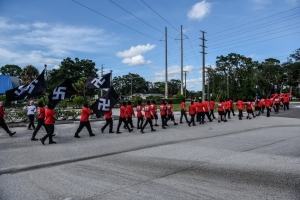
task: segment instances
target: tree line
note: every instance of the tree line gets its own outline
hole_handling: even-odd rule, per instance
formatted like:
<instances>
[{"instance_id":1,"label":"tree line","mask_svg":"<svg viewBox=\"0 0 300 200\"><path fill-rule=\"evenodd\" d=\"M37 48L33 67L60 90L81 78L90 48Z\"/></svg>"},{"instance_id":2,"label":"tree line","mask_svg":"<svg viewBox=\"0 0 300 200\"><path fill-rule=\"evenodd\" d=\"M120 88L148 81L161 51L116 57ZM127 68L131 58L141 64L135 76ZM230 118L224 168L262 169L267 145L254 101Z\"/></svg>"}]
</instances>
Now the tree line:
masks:
<instances>
[{"instance_id":1,"label":"tree line","mask_svg":"<svg viewBox=\"0 0 300 200\"><path fill-rule=\"evenodd\" d=\"M234 99L241 98L243 99L252 98L256 95L267 96L273 93L288 92L292 90L294 95L300 97L299 90L296 89L300 83L300 47L288 57L286 62L282 63L278 60L274 58L268 58L261 62L255 61L250 58L240 54L235 53L231 53L226 56L221 55L216 58L216 67L206 67L206 77L205 94L207 98L219 96L222 98L227 98L229 97ZM86 79L90 76L98 77L96 65L92 60L75 58L74 60L68 57L62 61L58 69L47 70L45 79L47 80L48 89L52 90L67 78L71 80L79 95L84 96L92 96L101 92L97 90L86 90L85 85ZM140 74L131 73L121 76L115 76L112 81L115 89L119 94L126 95L137 93L165 94L165 82L154 82L146 81ZM22 69L16 65L5 65L0 68L1 75L19 76L21 84L29 84L39 73L38 69L32 65L27 65ZM177 79L172 79L168 81L168 90L169 98L180 93L181 85L181 81ZM186 90L186 97L194 99L202 96L202 91L198 91Z\"/></svg>"}]
</instances>

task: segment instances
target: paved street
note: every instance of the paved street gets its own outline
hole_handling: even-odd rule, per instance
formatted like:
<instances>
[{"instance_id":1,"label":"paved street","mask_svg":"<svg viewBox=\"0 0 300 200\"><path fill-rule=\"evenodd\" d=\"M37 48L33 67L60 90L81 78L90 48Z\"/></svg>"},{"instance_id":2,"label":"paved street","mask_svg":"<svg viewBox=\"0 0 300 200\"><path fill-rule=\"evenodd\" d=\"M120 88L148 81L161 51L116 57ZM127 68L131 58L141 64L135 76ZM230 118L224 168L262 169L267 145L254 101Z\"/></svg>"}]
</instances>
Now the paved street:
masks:
<instances>
[{"instance_id":1,"label":"paved street","mask_svg":"<svg viewBox=\"0 0 300 200\"><path fill-rule=\"evenodd\" d=\"M145 134L141 134L137 129L130 133L123 129L121 135L109 134L107 129L103 134L99 132L104 122L98 121L91 123L95 137L90 138L85 128L79 135L83 138L77 139L73 137L79 123L56 125L54 140L58 143L44 146L38 141L30 141L31 133L24 127L16 127L12 129L18 132L16 136L11 138L0 128L0 200L62 199L60 200L94 199L240 199L300 199L300 124L299 113L297 118L292 118L287 115L300 112L299 104L294 104L289 111L281 112L274 117L267 118L263 115L250 120L243 119L240 122L236 116L226 122L219 123L215 121L200 125L189 127L186 123L175 126L170 123L167 129L163 130L158 126L156 132L150 132L150 128L145 129ZM46 132L41 129L37 137L42 137ZM114 132L118 122L114 121ZM180 115L175 115L178 123Z\"/></svg>"}]
</instances>

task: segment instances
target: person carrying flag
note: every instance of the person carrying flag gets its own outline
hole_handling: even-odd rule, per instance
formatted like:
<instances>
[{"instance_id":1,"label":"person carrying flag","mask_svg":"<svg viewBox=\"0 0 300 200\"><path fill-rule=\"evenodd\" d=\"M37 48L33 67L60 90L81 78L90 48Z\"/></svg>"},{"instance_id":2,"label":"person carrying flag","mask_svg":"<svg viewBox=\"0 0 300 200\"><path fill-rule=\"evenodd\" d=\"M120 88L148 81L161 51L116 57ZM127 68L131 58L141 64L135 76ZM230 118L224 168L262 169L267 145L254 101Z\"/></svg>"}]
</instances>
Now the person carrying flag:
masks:
<instances>
[{"instance_id":1,"label":"person carrying flag","mask_svg":"<svg viewBox=\"0 0 300 200\"><path fill-rule=\"evenodd\" d=\"M110 109L106 114L105 112L104 118L105 116L106 124L101 128L101 132L103 133L106 127L109 125L109 133L114 133L113 130L113 126L112 113L112 109Z\"/></svg>"},{"instance_id":2,"label":"person carrying flag","mask_svg":"<svg viewBox=\"0 0 300 200\"><path fill-rule=\"evenodd\" d=\"M44 123L45 115L45 111L44 104L41 102L39 102L38 105L38 122L37 126L34 131L31 138L31 141L35 141L39 140L35 138L35 137L37 133L41 127L42 126L44 126L46 133L47 131L46 127Z\"/></svg>"},{"instance_id":3,"label":"person carrying flag","mask_svg":"<svg viewBox=\"0 0 300 200\"><path fill-rule=\"evenodd\" d=\"M157 131L153 128L152 119L151 117L153 117L154 119L153 112L151 112L151 108L150 101L147 101L147 103L144 108L145 115L146 119L146 121L140 131L142 133L144 133L144 130L148 123L150 124L151 129L152 133L154 131Z\"/></svg>"},{"instance_id":4,"label":"person carrying flag","mask_svg":"<svg viewBox=\"0 0 300 200\"><path fill-rule=\"evenodd\" d=\"M4 113L4 109L3 105L4 107L4 102L1 101L0 104L0 126L8 133L11 138L16 132L11 132L7 126L4 119L5 111Z\"/></svg>"},{"instance_id":5,"label":"person carrying flag","mask_svg":"<svg viewBox=\"0 0 300 200\"><path fill-rule=\"evenodd\" d=\"M187 123L189 123L188 119L187 118L186 112L187 110L186 109L185 100L182 100L181 104L180 105L181 110L180 123L184 123L182 121L183 116L184 116Z\"/></svg>"},{"instance_id":6,"label":"person carrying flag","mask_svg":"<svg viewBox=\"0 0 300 200\"><path fill-rule=\"evenodd\" d=\"M139 99L138 104L136 108L137 116L138 120L137 118L137 129L141 129L143 124L144 119L143 112L142 114L143 109L141 101Z\"/></svg>"},{"instance_id":7,"label":"person carrying flag","mask_svg":"<svg viewBox=\"0 0 300 200\"><path fill-rule=\"evenodd\" d=\"M24 109L27 110L27 113L29 120L28 130L31 130L35 129L34 120L35 116L36 108L34 104L34 102L32 99L29 104L29 105L24 106Z\"/></svg>"},{"instance_id":8,"label":"person carrying flag","mask_svg":"<svg viewBox=\"0 0 300 200\"><path fill-rule=\"evenodd\" d=\"M76 138L80 138L79 134L80 132L83 128L84 127L86 127L89 133L90 138L91 137L96 135L94 134L93 134L89 120L89 116L93 114L92 110L89 109L88 103L85 103L82 109L81 113L81 117L79 126L74 136Z\"/></svg>"},{"instance_id":9,"label":"person carrying flag","mask_svg":"<svg viewBox=\"0 0 300 200\"><path fill-rule=\"evenodd\" d=\"M192 122L194 127L195 125L196 127L195 121L194 117L195 119L196 110L196 106L195 106L193 101L191 101L191 104L189 106L189 114L191 117L191 118L188 124L190 126Z\"/></svg>"},{"instance_id":10,"label":"person carrying flag","mask_svg":"<svg viewBox=\"0 0 300 200\"><path fill-rule=\"evenodd\" d=\"M121 134L121 132L119 130L122 123L123 121L125 125L123 126L130 132L134 129L130 129L128 125L127 116L128 118L126 111L126 102L123 102L122 106L120 108L120 112L119 121L116 134Z\"/></svg>"}]
</instances>

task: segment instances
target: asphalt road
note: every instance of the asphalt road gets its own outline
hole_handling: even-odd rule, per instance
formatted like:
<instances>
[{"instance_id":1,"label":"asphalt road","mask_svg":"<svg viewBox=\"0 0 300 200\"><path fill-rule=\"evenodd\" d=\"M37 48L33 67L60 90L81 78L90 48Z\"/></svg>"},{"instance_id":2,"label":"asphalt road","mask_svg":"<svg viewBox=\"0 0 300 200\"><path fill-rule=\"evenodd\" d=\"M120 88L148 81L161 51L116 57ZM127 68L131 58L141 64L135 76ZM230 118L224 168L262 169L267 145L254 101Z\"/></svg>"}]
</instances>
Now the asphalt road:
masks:
<instances>
[{"instance_id":1,"label":"asphalt road","mask_svg":"<svg viewBox=\"0 0 300 200\"><path fill-rule=\"evenodd\" d=\"M250 120L238 120L236 116L224 123L213 122L195 126L188 127L186 123L176 126L169 124L168 129L163 130L159 126L156 132L151 132L148 127L145 134L140 134L137 129L130 133L123 129L120 135L99 132L104 122L92 122L93 131L97 136L90 138L85 128L81 133L82 138L78 139L73 137L79 123L56 125L56 133L55 140L58 144L44 146L38 141L34 142L30 141L31 133L24 127L13 128L17 131L16 136L11 138L1 130L0 137L0 200L7 200L57 199L66 200L89 199L254 199L300 199L300 119L294 118L282 117L283 111L276 116L268 118L263 115ZM293 113L300 109L296 105L285 113ZM42 129L38 134L41 138L45 133Z\"/></svg>"}]
</instances>

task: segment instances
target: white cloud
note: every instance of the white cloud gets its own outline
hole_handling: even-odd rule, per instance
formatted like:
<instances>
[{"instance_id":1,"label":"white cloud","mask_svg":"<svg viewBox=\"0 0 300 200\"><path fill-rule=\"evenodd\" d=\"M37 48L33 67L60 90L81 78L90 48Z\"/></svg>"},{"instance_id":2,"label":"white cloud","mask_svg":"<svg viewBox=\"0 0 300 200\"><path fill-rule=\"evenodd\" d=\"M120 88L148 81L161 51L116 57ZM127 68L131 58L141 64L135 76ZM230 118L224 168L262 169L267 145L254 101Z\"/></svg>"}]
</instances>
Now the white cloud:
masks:
<instances>
[{"instance_id":1,"label":"white cloud","mask_svg":"<svg viewBox=\"0 0 300 200\"><path fill-rule=\"evenodd\" d=\"M210 10L212 6L212 4L208 2L205 1L207 0L203 0L203 1L196 3L191 9L188 13L188 18L193 20L193 19L201 21L199 20L201 20L210 13Z\"/></svg>"},{"instance_id":2,"label":"white cloud","mask_svg":"<svg viewBox=\"0 0 300 200\"><path fill-rule=\"evenodd\" d=\"M246 57L250 58L253 58L257 55L253 54L251 54Z\"/></svg>"},{"instance_id":3,"label":"white cloud","mask_svg":"<svg viewBox=\"0 0 300 200\"><path fill-rule=\"evenodd\" d=\"M136 55L138 56L134 56L130 58L124 58L122 62L125 64L132 66L139 66L147 64L149 64L152 62L150 61L145 61L144 57L141 55Z\"/></svg>"},{"instance_id":4,"label":"white cloud","mask_svg":"<svg viewBox=\"0 0 300 200\"><path fill-rule=\"evenodd\" d=\"M55 69L59 69L61 67L57 65L56 65L52 68Z\"/></svg>"},{"instance_id":5,"label":"white cloud","mask_svg":"<svg viewBox=\"0 0 300 200\"><path fill-rule=\"evenodd\" d=\"M134 47L133 45L129 50L126 50L122 52L118 52L117 55L118 57L125 58L132 57L143 54L151 50L156 46L154 45L150 45L149 43L146 45L139 45Z\"/></svg>"}]
</instances>

